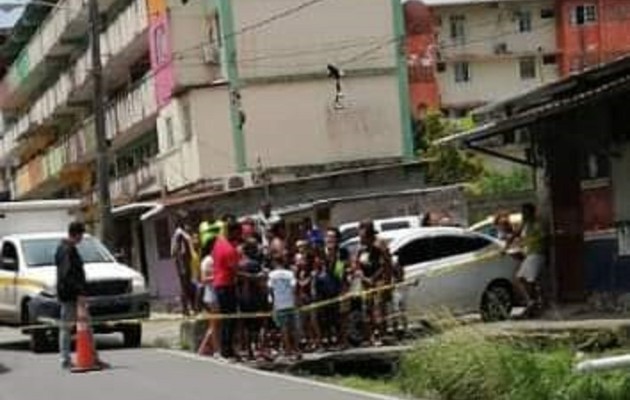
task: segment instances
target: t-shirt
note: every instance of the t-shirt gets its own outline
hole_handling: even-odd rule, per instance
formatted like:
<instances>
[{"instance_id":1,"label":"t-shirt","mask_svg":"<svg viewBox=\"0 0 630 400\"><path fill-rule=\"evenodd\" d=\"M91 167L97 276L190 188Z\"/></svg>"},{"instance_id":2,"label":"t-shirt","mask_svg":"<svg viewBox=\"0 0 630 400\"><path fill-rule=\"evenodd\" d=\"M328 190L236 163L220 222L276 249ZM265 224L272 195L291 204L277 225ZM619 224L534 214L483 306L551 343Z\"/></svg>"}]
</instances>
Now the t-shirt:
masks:
<instances>
[{"instance_id":1,"label":"t-shirt","mask_svg":"<svg viewBox=\"0 0 630 400\"><path fill-rule=\"evenodd\" d=\"M200 270L201 268L201 280L208 284L212 284L213 263L213 259L211 255L208 255L202 259Z\"/></svg>"},{"instance_id":2,"label":"t-shirt","mask_svg":"<svg viewBox=\"0 0 630 400\"><path fill-rule=\"evenodd\" d=\"M536 221L536 222L525 224L523 231L523 238L526 255L540 255L544 254L544 235L542 226L540 222Z\"/></svg>"},{"instance_id":3,"label":"t-shirt","mask_svg":"<svg viewBox=\"0 0 630 400\"><path fill-rule=\"evenodd\" d=\"M295 288L297 284L294 272L288 269L275 269L269 273L268 285L273 295L273 304L274 310L283 310L293 308L295 307Z\"/></svg>"},{"instance_id":4,"label":"t-shirt","mask_svg":"<svg viewBox=\"0 0 630 400\"><path fill-rule=\"evenodd\" d=\"M239 254L236 247L226 239L223 237L219 237L216 242L212 252L213 266L213 285L215 288L231 286L235 285L236 281L236 277L239 260Z\"/></svg>"}]
</instances>

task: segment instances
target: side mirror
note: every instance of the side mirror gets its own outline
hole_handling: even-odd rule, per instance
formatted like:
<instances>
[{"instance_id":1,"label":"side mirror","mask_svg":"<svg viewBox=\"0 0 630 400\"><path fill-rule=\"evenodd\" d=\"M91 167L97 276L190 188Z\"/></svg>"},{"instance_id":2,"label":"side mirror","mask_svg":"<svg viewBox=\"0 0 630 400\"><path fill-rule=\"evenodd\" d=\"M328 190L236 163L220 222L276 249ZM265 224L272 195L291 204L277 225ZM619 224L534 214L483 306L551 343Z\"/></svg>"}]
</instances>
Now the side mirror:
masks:
<instances>
[{"instance_id":1,"label":"side mirror","mask_svg":"<svg viewBox=\"0 0 630 400\"><path fill-rule=\"evenodd\" d=\"M2 269L10 271L14 271L17 272L18 268L18 264L17 259L5 257L3 257L1 261Z\"/></svg>"}]
</instances>

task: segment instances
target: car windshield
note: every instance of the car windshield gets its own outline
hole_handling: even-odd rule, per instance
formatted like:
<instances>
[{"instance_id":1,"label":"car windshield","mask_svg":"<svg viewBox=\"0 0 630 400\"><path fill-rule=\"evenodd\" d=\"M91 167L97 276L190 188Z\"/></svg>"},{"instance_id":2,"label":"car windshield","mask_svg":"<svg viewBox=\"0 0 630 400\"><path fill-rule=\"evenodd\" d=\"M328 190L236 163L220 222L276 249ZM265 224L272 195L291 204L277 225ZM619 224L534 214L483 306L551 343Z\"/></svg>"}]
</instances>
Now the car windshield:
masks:
<instances>
[{"instance_id":1,"label":"car windshield","mask_svg":"<svg viewBox=\"0 0 630 400\"><path fill-rule=\"evenodd\" d=\"M353 239L343 244L342 247L346 249L347 253L351 255L355 255L359 249L360 245L360 243L359 239ZM393 240L393 238L384 238L386 239L381 239L388 247L390 246Z\"/></svg>"},{"instance_id":2,"label":"car windshield","mask_svg":"<svg viewBox=\"0 0 630 400\"><path fill-rule=\"evenodd\" d=\"M55 253L61 239L56 238L45 238L43 239L30 239L22 241L22 248L24 255L26 264L30 267L55 266ZM100 263L113 262L114 258L104 246L96 239L92 237L85 237L78 246L79 253L85 263Z\"/></svg>"}]
</instances>

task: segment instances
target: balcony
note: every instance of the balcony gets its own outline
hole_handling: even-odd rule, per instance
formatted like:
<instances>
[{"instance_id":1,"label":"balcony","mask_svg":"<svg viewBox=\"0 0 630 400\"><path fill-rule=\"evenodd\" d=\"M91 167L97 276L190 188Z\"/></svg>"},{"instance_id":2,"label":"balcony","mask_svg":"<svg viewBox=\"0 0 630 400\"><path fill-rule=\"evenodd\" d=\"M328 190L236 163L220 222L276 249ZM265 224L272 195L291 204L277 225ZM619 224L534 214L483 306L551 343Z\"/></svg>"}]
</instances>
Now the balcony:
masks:
<instances>
[{"instance_id":1,"label":"balcony","mask_svg":"<svg viewBox=\"0 0 630 400\"><path fill-rule=\"evenodd\" d=\"M32 159L18 170L16 182L17 198L23 198L46 194L66 183L77 184L85 172L86 164L94 160L96 141L94 119L90 116L75 133L66 137L53 147L47 147L51 142L38 144L37 148L49 148L45 153ZM147 75L134 89L118 98L107 110L106 129L108 139L112 142L112 149L115 150L133 140L154 126L157 118L157 105L154 92L154 83L152 75ZM117 193L126 193L126 188L133 188L145 181L145 177L153 174L154 166L148 168L140 168L138 176L134 178L135 186L122 182L112 189ZM23 153L28 146L33 146L33 138L23 144L16 144L16 131L19 124L2 139L5 147L20 148ZM11 157L11 152L6 153Z\"/></svg>"},{"instance_id":2,"label":"balcony","mask_svg":"<svg viewBox=\"0 0 630 400\"><path fill-rule=\"evenodd\" d=\"M11 137L6 141L8 153L19 154L22 148L23 139L43 126L54 125L56 117L67 115L73 115L83 109L74 105L84 103L90 100L92 85L89 78L89 71L91 67L91 57L90 52L86 51L67 72L60 75L56 82L52 85L35 101L30 109L19 117L17 123L8 128ZM107 86L117 86L126 78L125 67L131 63L148 48L148 30L149 22L145 0L134 0L116 19L101 36L104 70Z\"/></svg>"},{"instance_id":3,"label":"balcony","mask_svg":"<svg viewBox=\"0 0 630 400\"><path fill-rule=\"evenodd\" d=\"M63 68L72 52L76 49L77 43L84 41L89 27L88 18L87 0L60 0L55 8L51 11L11 66L1 84L5 91L4 95L0 102L3 109L16 109L28 102L30 96L50 75ZM108 10L117 0L98 0L102 13Z\"/></svg>"},{"instance_id":4,"label":"balcony","mask_svg":"<svg viewBox=\"0 0 630 400\"><path fill-rule=\"evenodd\" d=\"M131 201L143 195L154 193L160 190L159 168L155 161L151 160L137 170L133 172L113 180L110 184L110 192L113 204L118 204Z\"/></svg>"}]
</instances>

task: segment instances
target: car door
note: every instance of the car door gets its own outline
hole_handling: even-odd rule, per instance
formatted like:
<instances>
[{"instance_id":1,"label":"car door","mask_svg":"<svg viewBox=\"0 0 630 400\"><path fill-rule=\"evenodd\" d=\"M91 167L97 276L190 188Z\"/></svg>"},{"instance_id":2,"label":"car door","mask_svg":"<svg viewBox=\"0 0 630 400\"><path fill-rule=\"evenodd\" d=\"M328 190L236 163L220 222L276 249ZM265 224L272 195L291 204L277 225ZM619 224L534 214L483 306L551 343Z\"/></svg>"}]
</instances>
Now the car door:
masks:
<instances>
[{"instance_id":1,"label":"car door","mask_svg":"<svg viewBox=\"0 0 630 400\"><path fill-rule=\"evenodd\" d=\"M418 287L412 287L408 292L407 307L417 313L428 313L438 310L448 310L454 314L458 314L477 309L477 304L470 304L471 293L475 291L471 279L475 266L475 256L470 249L480 244L470 242L464 236L453 234L433 234L435 235L412 241L401 247L398 253L399 262L405 267L406 278L410 280L419 279Z\"/></svg>"},{"instance_id":2,"label":"car door","mask_svg":"<svg viewBox=\"0 0 630 400\"><path fill-rule=\"evenodd\" d=\"M17 313L17 295L16 286L17 282L19 261L17 249L13 243L5 240L1 245L0 272L0 317L2 321L15 320Z\"/></svg>"}]
</instances>

